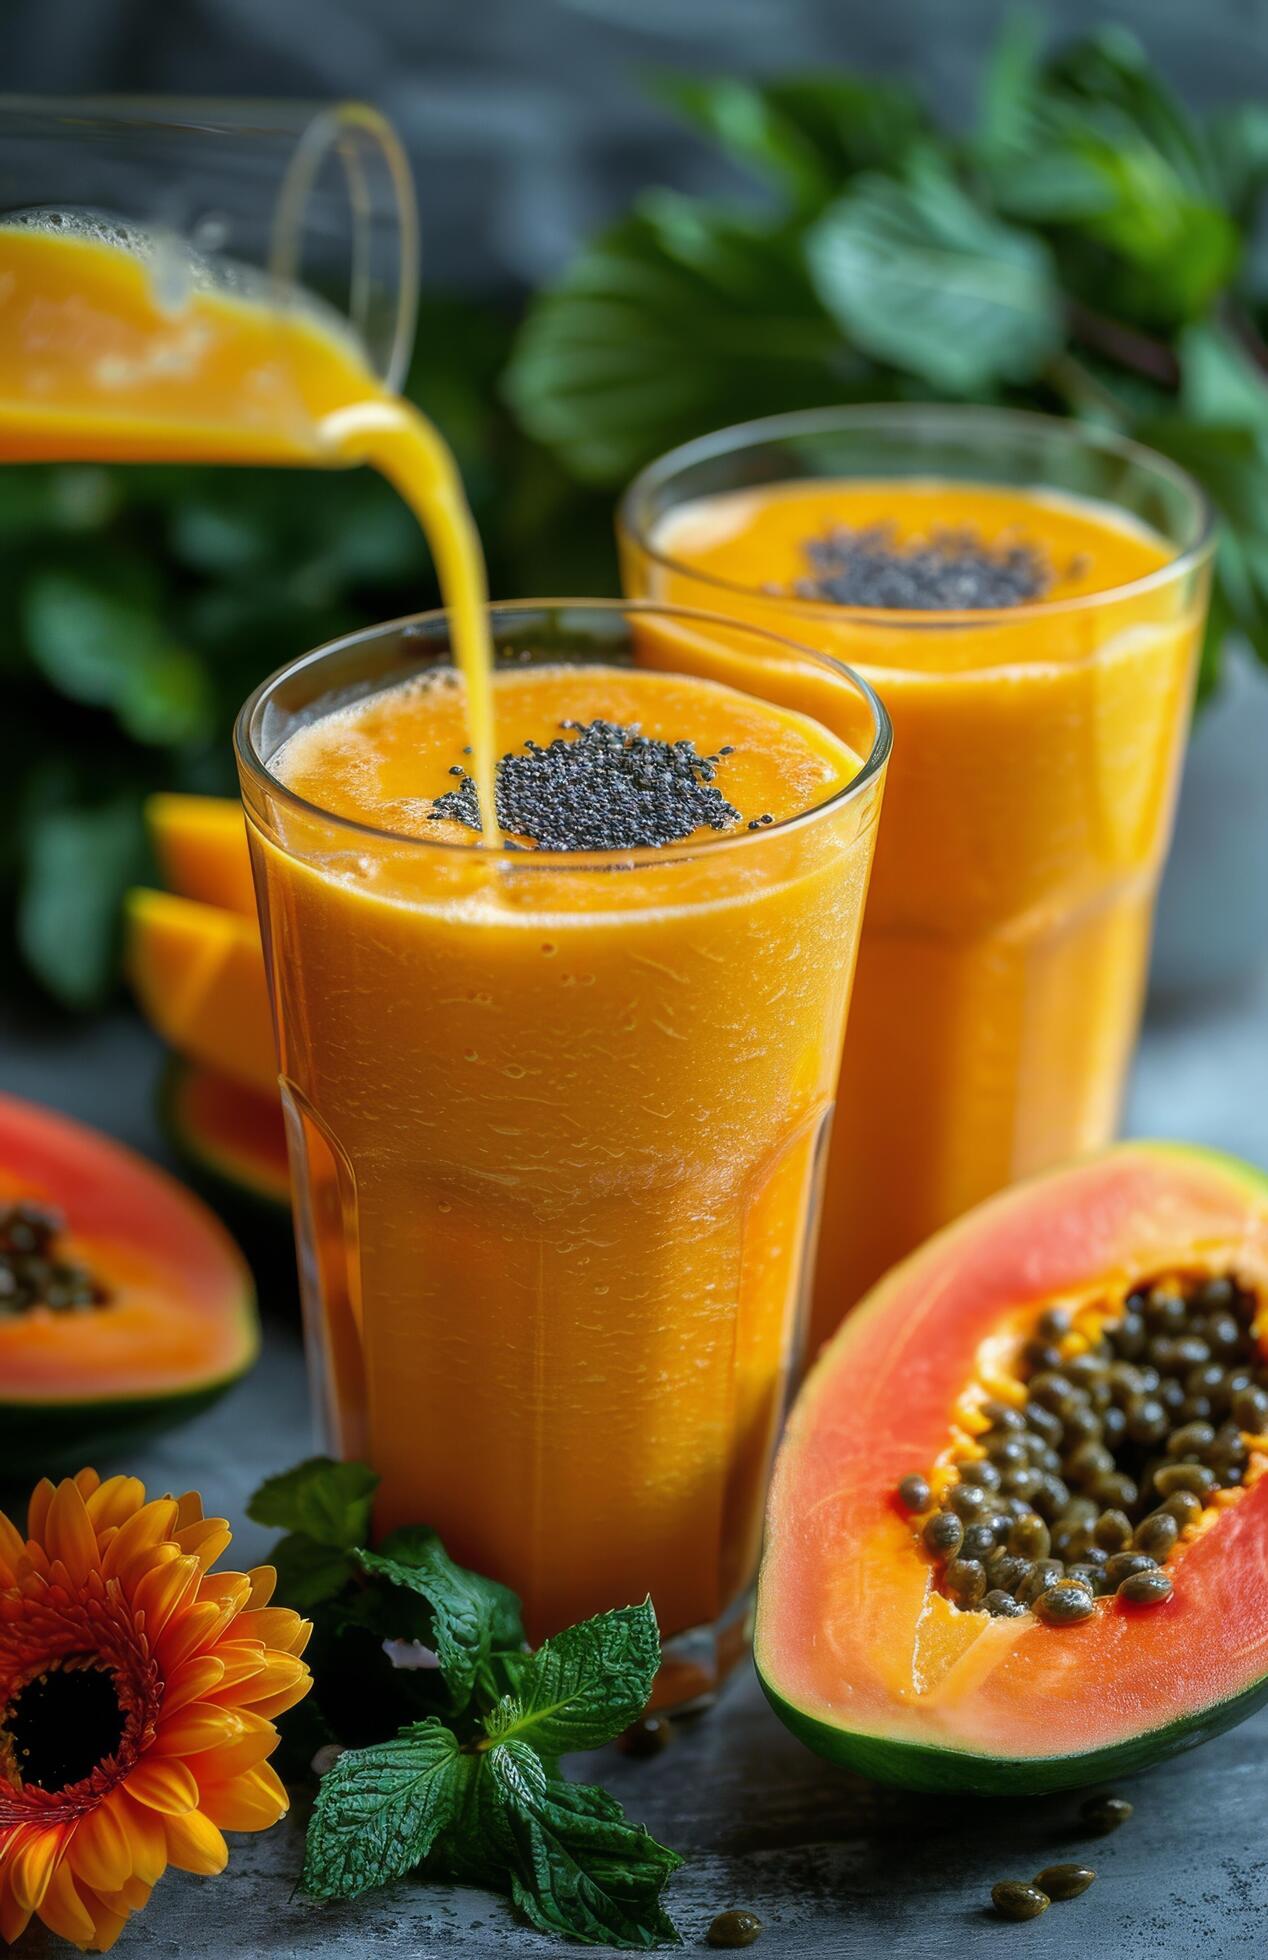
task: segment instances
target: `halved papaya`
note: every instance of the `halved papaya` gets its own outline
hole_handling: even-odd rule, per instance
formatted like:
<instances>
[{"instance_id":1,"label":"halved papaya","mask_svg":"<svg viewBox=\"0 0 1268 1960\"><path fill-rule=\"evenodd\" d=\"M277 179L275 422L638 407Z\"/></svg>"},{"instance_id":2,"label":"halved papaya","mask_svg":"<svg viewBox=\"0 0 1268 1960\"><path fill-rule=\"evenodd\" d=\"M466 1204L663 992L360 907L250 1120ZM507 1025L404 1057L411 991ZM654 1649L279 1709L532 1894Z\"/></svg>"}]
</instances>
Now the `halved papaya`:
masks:
<instances>
[{"instance_id":1,"label":"halved papaya","mask_svg":"<svg viewBox=\"0 0 1268 1960\"><path fill-rule=\"evenodd\" d=\"M255 918L165 892L140 889L128 894L126 968L140 1004L151 1025L177 1053L264 1094L276 1091L277 1071L261 941Z\"/></svg>"},{"instance_id":2,"label":"halved papaya","mask_svg":"<svg viewBox=\"0 0 1268 1960\"><path fill-rule=\"evenodd\" d=\"M1145 1766L1233 1725L1268 1696L1268 1438L1256 1433L1266 1406L1264 1344L1268 1323L1268 1177L1234 1160L1174 1144L1126 1145L998 1196L933 1238L878 1285L827 1346L802 1389L776 1464L757 1610L755 1655L764 1690L784 1722L816 1751L879 1780L921 1789L1030 1793L1078 1786ZM914 1473L933 1493L903 1493L916 1509L952 1504L955 1484L979 1479L1017 1507L1066 1491L1062 1544L1090 1562L1062 1584L1086 1589L1074 1624L1047 1624L1038 1566L1018 1582L1016 1599L980 1601L983 1569L1001 1586L1019 1580L1005 1521L966 1497L958 1509L986 1521L975 1574L940 1564L896 1492ZM1135 1524L1118 1569L1104 1548L1124 1541L1125 1512L1108 1529L1097 1514L1107 1488L1114 1506L1169 1505L1180 1535L1144 1588L1158 1602L1138 1605L1117 1584L1163 1527ZM1181 1397L1202 1415L1204 1387L1211 1421L1127 1459L1130 1438L1160 1435L1159 1407L1188 1424ZM1242 1319L1214 1310L1185 1337L1184 1314L1228 1297ZM1054 1493L1027 1473L1065 1449ZM1042 1395L1066 1420L1045 1418L1042 1448L1028 1417ZM1094 1495L1073 1523L1082 1470ZM1216 1356L1240 1351L1254 1366L1222 1367ZM1103 1434L1104 1441L1078 1457L1076 1438ZM1114 1434L1132 1477L1105 1447ZM1199 1493L1197 1503L1161 1496L1181 1488Z\"/></svg>"},{"instance_id":3,"label":"halved papaya","mask_svg":"<svg viewBox=\"0 0 1268 1960\"><path fill-rule=\"evenodd\" d=\"M146 806L147 825L163 884L171 893L255 918L255 900L242 808L236 799L161 792L150 797Z\"/></svg>"},{"instance_id":4,"label":"halved papaya","mask_svg":"<svg viewBox=\"0 0 1268 1960\"><path fill-rule=\"evenodd\" d=\"M205 1207L171 1178L131 1152L78 1123L14 1098L0 1095L0 1208L14 1246L36 1241L25 1257L8 1246L0 1262L6 1278L0 1302L0 1474L29 1478L113 1452L139 1435L167 1428L209 1405L253 1365L260 1341L251 1275L232 1240ZM13 1236L31 1206L58 1216L55 1240L40 1244L48 1219Z\"/></svg>"},{"instance_id":5,"label":"halved papaya","mask_svg":"<svg viewBox=\"0 0 1268 1960\"><path fill-rule=\"evenodd\" d=\"M162 1109L169 1135L180 1152L206 1177L277 1207L289 1207L290 1185L284 1122L279 1098L246 1087L210 1069L176 1060L169 1064L162 1091Z\"/></svg>"}]
</instances>

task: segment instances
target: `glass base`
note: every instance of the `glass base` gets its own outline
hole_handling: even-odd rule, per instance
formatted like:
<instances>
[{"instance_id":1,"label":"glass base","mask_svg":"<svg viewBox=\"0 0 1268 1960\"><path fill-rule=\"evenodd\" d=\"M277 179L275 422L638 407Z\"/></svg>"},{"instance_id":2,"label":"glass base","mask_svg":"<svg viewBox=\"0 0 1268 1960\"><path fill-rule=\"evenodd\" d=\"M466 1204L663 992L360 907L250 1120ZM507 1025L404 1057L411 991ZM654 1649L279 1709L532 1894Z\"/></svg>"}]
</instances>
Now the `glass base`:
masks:
<instances>
[{"instance_id":1,"label":"glass base","mask_svg":"<svg viewBox=\"0 0 1268 1960\"><path fill-rule=\"evenodd\" d=\"M682 1714L702 1710L713 1702L729 1674L750 1650L756 1589L750 1586L714 1623L689 1629L662 1640L663 1658L649 1705L649 1712Z\"/></svg>"}]
</instances>

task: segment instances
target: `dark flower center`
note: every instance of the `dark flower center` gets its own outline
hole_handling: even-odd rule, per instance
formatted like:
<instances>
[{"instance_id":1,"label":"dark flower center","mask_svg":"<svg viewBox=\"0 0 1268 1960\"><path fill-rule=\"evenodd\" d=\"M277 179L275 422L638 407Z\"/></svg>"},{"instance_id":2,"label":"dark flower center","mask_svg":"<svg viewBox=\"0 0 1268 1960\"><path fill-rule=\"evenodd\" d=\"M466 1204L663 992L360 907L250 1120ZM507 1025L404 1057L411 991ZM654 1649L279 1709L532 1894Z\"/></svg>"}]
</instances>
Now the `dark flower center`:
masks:
<instances>
[{"instance_id":1,"label":"dark flower center","mask_svg":"<svg viewBox=\"0 0 1268 1960\"><path fill-rule=\"evenodd\" d=\"M57 1664L25 1684L12 1698L0 1724L0 1738L8 1738L10 1759L24 1784L54 1794L90 1775L102 1762L118 1753L125 1731L125 1718L112 1674L95 1665Z\"/></svg>"}]
</instances>

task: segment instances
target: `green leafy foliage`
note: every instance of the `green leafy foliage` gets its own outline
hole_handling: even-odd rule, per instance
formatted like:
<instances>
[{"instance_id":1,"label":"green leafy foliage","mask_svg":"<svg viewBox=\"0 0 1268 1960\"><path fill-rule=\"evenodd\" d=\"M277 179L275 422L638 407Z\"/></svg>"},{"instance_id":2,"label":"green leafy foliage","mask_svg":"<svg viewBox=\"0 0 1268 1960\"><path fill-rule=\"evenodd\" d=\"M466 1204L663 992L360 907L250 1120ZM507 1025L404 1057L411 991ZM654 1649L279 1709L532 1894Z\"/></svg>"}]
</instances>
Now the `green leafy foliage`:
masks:
<instances>
[{"instance_id":1,"label":"green leafy foliage","mask_svg":"<svg viewBox=\"0 0 1268 1960\"><path fill-rule=\"evenodd\" d=\"M711 209L672 192L645 195L633 214L585 250L559 286L531 308L504 383L508 399L531 436L558 451L568 469L583 481L615 485L660 448L733 418L738 401L748 416L790 405L811 406L847 387L853 361L815 292L795 229Z\"/></svg>"},{"instance_id":2,"label":"green leafy foliage","mask_svg":"<svg viewBox=\"0 0 1268 1960\"><path fill-rule=\"evenodd\" d=\"M908 92L868 76L660 81L658 95L755 177L765 195L751 208L658 193L589 244L558 282L532 302L508 366L506 393L523 426L577 478L615 488L658 453L708 429L810 405L945 395L1067 412L1157 442L1201 480L1223 523L1203 691L1216 685L1223 634L1243 630L1266 660L1264 513L1268 508L1268 453L1260 439L1268 404L1268 349L1260 326L1268 308L1249 249L1268 183L1268 114L1261 103L1231 104L1199 119L1166 87L1131 34L1112 25L1052 50L1034 13L1010 18L985 69L977 126L963 136L942 128Z\"/></svg>"},{"instance_id":3,"label":"green leafy foliage","mask_svg":"<svg viewBox=\"0 0 1268 1960\"><path fill-rule=\"evenodd\" d=\"M988 396L1002 383L1035 381L1062 340L1060 304L1050 254L1042 241L985 213L941 162L926 158L905 180L866 173L830 205L806 236L808 262L818 293L847 338L872 357L917 375L933 387L956 396Z\"/></svg>"},{"instance_id":4,"label":"green leafy foliage","mask_svg":"<svg viewBox=\"0 0 1268 1960\"><path fill-rule=\"evenodd\" d=\"M125 790L103 799L78 800L73 783L56 773L38 776L30 783L16 912L16 938L28 965L62 1004L74 1010L92 1005L107 987L116 957L119 933L118 894L139 876L147 855L139 802Z\"/></svg>"},{"instance_id":5,"label":"green leafy foliage","mask_svg":"<svg viewBox=\"0 0 1268 1960\"><path fill-rule=\"evenodd\" d=\"M659 1633L650 1601L600 1614L527 1650L518 1600L509 1589L455 1563L433 1530L419 1525L396 1531L375 1551L364 1544L376 1479L364 1466L316 1458L266 1482L250 1501L250 1516L289 1529L274 1551L279 1599L314 1614L314 1693L281 1724L287 1760L333 1739L347 1745L321 1778L307 1833L302 1884L315 1899L350 1899L409 1873L481 1886L509 1896L532 1926L582 1942L642 1952L679 1939L661 1899L680 1858L625 1818L620 1805L599 1787L564 1780L557 1764L562 1753L599 1748L642 1714L660 1662Z\"/></svg>"},{"instance_id":6,"label":"green leafy foliage","mask_svg":"<svg viewBox=\"0 0 1268 1960\"><path fill-rule=\"evenodd\" d=\"M923 107L913 91L892 81L843 75L786 76L759 83L738 78L665 77L657 93L738 161L781 183L794 206L815 211L834 196L844 179L857 171L894 166L922 142L930 128Z\"/></svg>"}]
</instances>

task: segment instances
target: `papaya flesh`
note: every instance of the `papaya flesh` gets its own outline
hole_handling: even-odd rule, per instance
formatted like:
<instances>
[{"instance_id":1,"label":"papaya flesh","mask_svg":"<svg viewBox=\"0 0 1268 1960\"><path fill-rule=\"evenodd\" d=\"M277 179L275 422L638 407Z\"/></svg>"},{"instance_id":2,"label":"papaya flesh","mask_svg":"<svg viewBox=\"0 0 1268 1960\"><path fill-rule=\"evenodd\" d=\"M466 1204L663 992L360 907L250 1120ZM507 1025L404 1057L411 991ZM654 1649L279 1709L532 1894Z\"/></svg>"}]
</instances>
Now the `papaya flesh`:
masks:
<instances>
[{"instance_id":1,"label":"papaya flesh","mask_svg":"<svg viewBox=\"0 0 1268 1960\"><path fill-rule=\"evenodd\" d=\"M290 1185L284 1122L279 1096L250 1089L215 1071L175 1060L169 1067L162 1095L163 1112L170 1137L181 1154L208 1177L278 1208L290 1205Z\"/></svg>"},{"instance_id":2,"label":"papaya flesh","mask_svg":"<svg viewBox=\"0 0 1268 1960\"><path fill-rule=\"evenodd\" d=\"M88 1270L104 1294L103 1304L62 1312L41 1304L0 1313L0 1475L28 1478L81 1464L175 1423L207 1406L253 1365L259 1342L252 1277L232 1240L204 1206L170 1177L119 1145L68 1119L14 1098L0 1095L0 1202L33 1201L60 1214L65 1225L56 1252Z\"/></svg>"},{"instance_id":3,"label":"papaya flesh","mask_svg":"<svg viewBox=\"0 0 1268 1960\"><path fill-rule=\"evenodd\" d=\"M276 1093L277 1071L261 941L255 918L174 894L141 889L130 892L127 905L126 964L131 984L147 1020L167 1044L184 1057L261 1094Z\"/></svg>"},{"instance_id":4,"label":"papaya flesh","mask_svg":"<svg viewBox=\"0 0 1268 1960\"><path fill-rule=\"evenodd\" d=\"M1128 1144L1000 1195L937 1235L878 1284L825 1349L800 1392L775 1468L757 1607L755 1660L767 1696L785 1723L817 1752L876 1779L918 1789L1024 1794L1079 1786L1146 1766L1229 1727L1268 1697L1268 1459L1253 1444L1243 1485L1220 1492L1165 1562L1173 1596L1144 1609L1113 1596L1096 1600L1092 1616L1078 1626L1046 1626L1030 1610L1012 1619L954 1606L935 1585L935 1570L895 1497L900 1479L945 1461L956 1430L972 1433L973 1383L1004 1397L1017 1351L1045 1306L1097 1304L1111 1321L1132 1289L1169 1273L1230 1277L1257 1301L1254 1329L1262 1351L1268 1329L1268 1177L1234 1160L1171 1144Z\"/></svg>"},{"instance_id":5,"label":"papaya flesh","mask_svg":"<svg viewBox=\"0 0 1268 1960\"><path fill-rule=\"evenodd\" d=\"M257 913L242 809L236 799L173 793L151 795L146 806L147 827L164 887L172 893L254 919Z\"/></svg>"}]
</instances>

